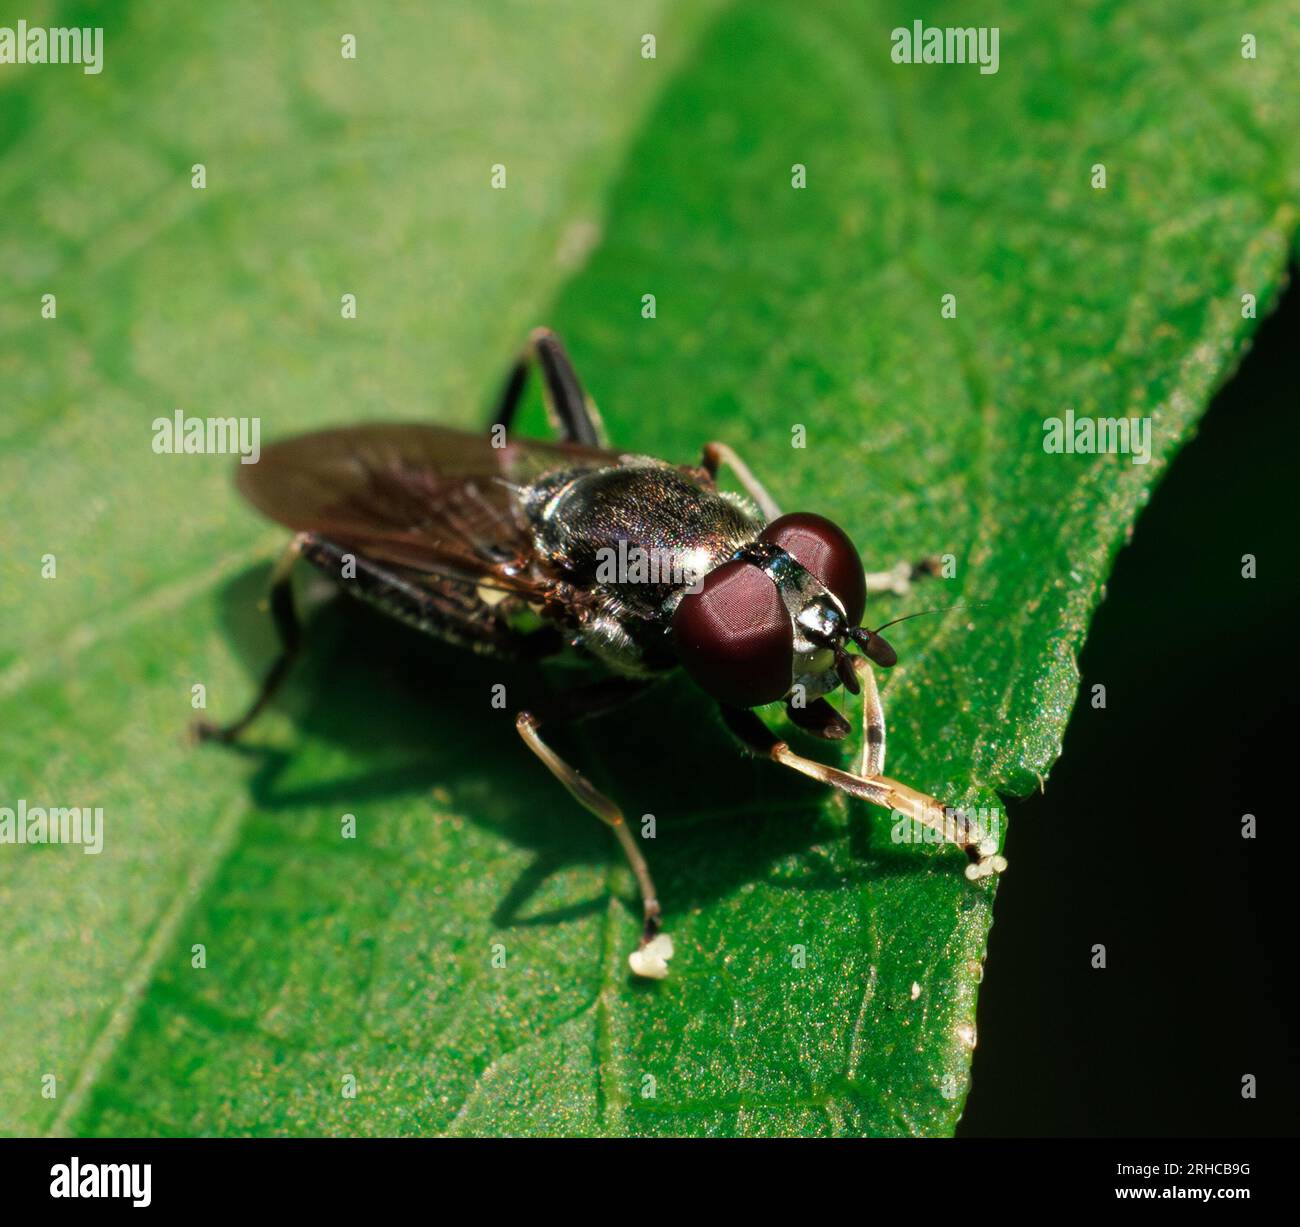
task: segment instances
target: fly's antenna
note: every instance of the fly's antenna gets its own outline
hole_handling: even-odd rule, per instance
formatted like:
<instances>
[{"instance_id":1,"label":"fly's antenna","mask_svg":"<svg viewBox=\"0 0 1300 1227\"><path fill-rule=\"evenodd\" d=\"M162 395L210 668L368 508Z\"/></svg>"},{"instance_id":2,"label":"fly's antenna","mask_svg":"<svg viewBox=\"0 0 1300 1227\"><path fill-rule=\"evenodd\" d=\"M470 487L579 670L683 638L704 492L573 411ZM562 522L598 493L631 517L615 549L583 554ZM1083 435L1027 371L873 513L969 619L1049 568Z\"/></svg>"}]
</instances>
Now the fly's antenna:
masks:
<instances>
[{"instance_id":1,"label":"fly's antenna","mask_svg":"<svg viewBox=\"0 0 1300 1227\"><path fill-rule=\"evenodd\" d=\"M893 648L876 632L864 627L856 627L848 629L847 634L870 660L884 668L892 667L897 661L897 655Z\"/></svg>"},{"instance_id":2,"label":"fly's antenna","mask_svg":"<svg viewBox=\"0 0 1300 1227\"><path fill-rule=\"evenodd\" d=\"M961 603L951 606L917 611L897 618L883 624L871 633L875 633L894 625L917 617L972 608L980 608L988 606L992 602L975 602L971 603Z\"/></svg>"},{"instance_id":3,"label":"fly's antenna","mask_svg":"<svg viewBox=\"0 0 1300 1227\"><path fill-rule=\"evenodd\" d=\"M977 602L970 604L962 604L946 607L919 611L891 620L875 630L861 626L848 629L847 635L856 643L867 657L883 668L892 667L897 661L897 654L890 644L878 633L884 629L915 617L947 612L959 609L981 607L988 602Z\"/></svg>"}]
</instances>

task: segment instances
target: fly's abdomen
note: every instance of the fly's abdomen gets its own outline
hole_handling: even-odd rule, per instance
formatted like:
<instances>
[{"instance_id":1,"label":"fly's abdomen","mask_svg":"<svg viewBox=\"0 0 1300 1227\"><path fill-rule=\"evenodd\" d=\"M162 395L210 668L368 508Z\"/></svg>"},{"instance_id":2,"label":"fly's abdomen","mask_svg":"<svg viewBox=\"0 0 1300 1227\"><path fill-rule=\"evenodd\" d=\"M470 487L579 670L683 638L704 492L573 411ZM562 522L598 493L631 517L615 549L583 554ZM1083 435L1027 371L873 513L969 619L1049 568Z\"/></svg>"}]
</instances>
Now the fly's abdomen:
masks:
<instances>
[{"instance_id":1,"label":"fly's abdomen","mask_svg":"<svg viewBox=\"0 0 1300 1227\"><path fill-rule=\"evenodd\" d=\"M548 628L538 625L536 616L512 598L493 604L472 582L425 575L389 567L377 568L362 554L351 553L334 543L308 533L302 539L301 556L336 581L347 592L414 629L475 652L507 658L538 657L559 649L558 637L544 637ZM525 626L511 616L520 614L528 620Z\"/></svg>"}]
</instances>

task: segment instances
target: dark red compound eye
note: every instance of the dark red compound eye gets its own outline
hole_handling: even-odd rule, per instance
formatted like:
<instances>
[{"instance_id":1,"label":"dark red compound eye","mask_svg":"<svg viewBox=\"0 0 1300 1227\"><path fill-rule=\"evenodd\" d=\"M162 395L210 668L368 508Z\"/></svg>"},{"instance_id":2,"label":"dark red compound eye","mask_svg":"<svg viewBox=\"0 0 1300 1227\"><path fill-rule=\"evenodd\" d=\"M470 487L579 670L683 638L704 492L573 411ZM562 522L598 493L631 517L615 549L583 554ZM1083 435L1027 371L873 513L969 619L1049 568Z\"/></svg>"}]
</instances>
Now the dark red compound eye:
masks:
<instances>
[{"instance_id":1,"label":"dark red compound eye","mask_svg":"<svg viewBox=\"0 0 1300 1227\"><path fill-rule=\"evenodd\" d=\"M705 578L700 592L684 596L674 614L673 627L679 657L685 670L702 689L724 703L747 708L778 700L790 689L792 679L793 633L790 617L771 578L759 568L745 561L732 561L715 568Z\"/></svg>"},{"instance_id":2,"label":"dark red compound eye","mask_svg":"<svg viewBox=\"0 0 1300 1227\"><path fill-rule=\"evenodd\" d=\"M851 625L859 625L865 609L866 587L863 565L856 548L844 532L831 521L812 513L792 513L780 517L769 524L760 536L762 540L780 546L840 600Z\"/></svg>"}]
</instances>

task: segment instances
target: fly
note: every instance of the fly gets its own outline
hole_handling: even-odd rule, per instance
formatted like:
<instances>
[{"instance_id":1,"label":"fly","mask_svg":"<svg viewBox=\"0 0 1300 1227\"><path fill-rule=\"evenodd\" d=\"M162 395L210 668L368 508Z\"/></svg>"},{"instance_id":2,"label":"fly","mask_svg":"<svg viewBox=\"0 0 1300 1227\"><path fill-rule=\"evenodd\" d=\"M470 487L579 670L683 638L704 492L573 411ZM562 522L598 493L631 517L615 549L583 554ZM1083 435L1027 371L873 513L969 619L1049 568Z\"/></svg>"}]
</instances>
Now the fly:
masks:
<instances>
[{"instance_id":1,"label":"fly","mask_svg":"<svg viewBox=\"0 0 1300 1227\"><path fill-rule=\"evenodd\" d=\"M549 746L542 728L607 712L677 666L718 703L726 725L747 749L851 796L909 815L967 854L966 876L974 881L1005 869L995 838L940 802L884 775L886 723L871 664L890 668L898 659L891 645L861 623L870 591L898 583L893 573L869 577L850 538L831 521L811 513L784 514L729 445L709 442L698 466L680 466L607 448L600 419L555 333L538 328L512 368L487 432L481 435L416 424L365 425L317 432L266 447L257 465L239 466L237 486L254 507L296 534L271 575L270 605L282 649L246 714L228 725L198 724L199 738L233 742L267 705L284 679L302 639L289 581L295 561L306 560L385 613L420 630L490 657L535 660L573 651L603 667L604 678L561 696L552 712L518 712L515 726L525 743L576 800L612 829L638 883L644 915L643 937L628 961L635 974L662 979L672 952L650 868L619 807ZM827 741L845 738L851 726L825 697L840 686L863 695L863 745L853 772L799 755L770 731L753 709L780 700L795 725ZM544 402L558 441L517 441L507 437L532 365L542 374ZM728 468L749 497L719 490L716 478Z\"/></svg>"}]
</instances>

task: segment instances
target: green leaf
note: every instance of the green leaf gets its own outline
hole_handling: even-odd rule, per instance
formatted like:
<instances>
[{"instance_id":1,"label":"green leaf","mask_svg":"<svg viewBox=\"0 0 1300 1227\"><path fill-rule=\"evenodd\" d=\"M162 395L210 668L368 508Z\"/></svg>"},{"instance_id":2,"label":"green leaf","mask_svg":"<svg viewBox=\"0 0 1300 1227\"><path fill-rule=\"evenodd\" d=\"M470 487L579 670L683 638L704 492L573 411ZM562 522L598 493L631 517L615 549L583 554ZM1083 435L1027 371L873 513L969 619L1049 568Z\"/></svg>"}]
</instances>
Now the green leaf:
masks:
<instances>
[{"instance_id":1,"label":"green leaf","mask_svg":"<svg viewBox=\"0 0 1300 1227\"><path fill-rule=\"evenodd\" d=\"M154 456L149 423L172 412L260 415L264 439L327 423L396 417L471 424L529 324L560 328L619 445L687 462L714 436L734 445L785 505L840 520L873 566L950 553L957 575L872 607L878 622L921 607L984 603L896 628L901 661L886 683L891 774L955 804L987 807L1037 786L1058 755L1086 624L1136 512L1247 342L1241 295L1273 301L1295 230L1298 32L1282 6L1039 6L1000 18L1000 67L892 64L890 31L915 19L901 4L601 5L456 6L401 18L345 7L104 8L106 70L96 78L54 65L0 75L0 262L4 268L0 495L7 512L0 605L0 803L103 805L105 852L0 846L1 1108L6 1131L97 1133L951 1133L964 1101L993 888L966 883L955 853L892 843L890 818L737 754L698 693L675 681L563 744L633 817L656 815L652 860L678 952L666 982L631 984L624 962L638 930L630 883L608 838L530 758L488 690L505 681L514 704L536 681L399 633L366 612L326 605L313 622L314 651L244 754L185 746L191 685L202 681L216 716L245 703L273 648L255 605L279 537L234 501L226 458ZM1151 417L1152 459L1044 453L1043 421L1066 412ZM1119 801L1078 837L1081 874L1130 816ZM358 34L357 61L339 57L341 33ZM58 294L58 320L38 318L45 292ZM509 167L504 193L487 185L496 162ZM358 319L339 318L345 292L358 295ZM192 163L207 165L207 190L190 188ZM954 7L931 24L974 21Z\"/></svg>"}]
</instances>

